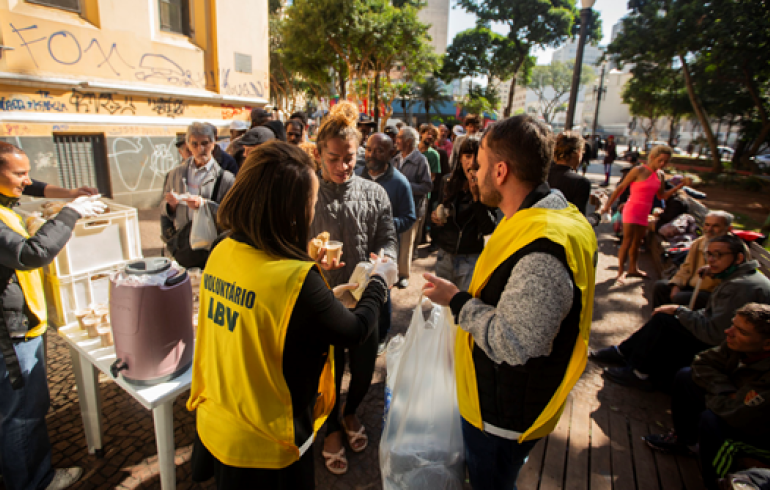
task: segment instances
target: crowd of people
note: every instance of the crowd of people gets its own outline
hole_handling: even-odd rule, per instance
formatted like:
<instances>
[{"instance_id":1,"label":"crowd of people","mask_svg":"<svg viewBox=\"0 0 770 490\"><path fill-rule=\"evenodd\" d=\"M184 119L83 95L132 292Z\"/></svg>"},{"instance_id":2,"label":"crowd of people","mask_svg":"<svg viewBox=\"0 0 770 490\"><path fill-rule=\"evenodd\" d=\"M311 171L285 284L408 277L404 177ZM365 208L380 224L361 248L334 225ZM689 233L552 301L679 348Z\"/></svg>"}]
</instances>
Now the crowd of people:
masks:
<instances>
[{"instance_id":1,"label":"crowd of people","mask_svg":"<svg viewBox=\"0 0 770 490\"><path fill-rule=\"evenodd\" d=\"M168 251L183 267L203 267L203 284L220 280L250 294L250 303L202 286L189 408L197 414L192 462L194 481L215 479L217 488L311 489L316 485L312 446L321 427L327 426L321 452L327 471L339 476L350 469L346 451L373 451L358 412L371 383L376 358L384 352L392 320L391 289L408 287L417 246L429 240L437 255L434 272L425 274L424 296L449 309L458 327L454 355L458 400L470 486L476 489L513 488L532 446L555 429L567 398L589 360L604 364L607 381L638 389L671 391L675 432L650 435L646 440L653 449L688 454L698 450L706 486L712 490L741 454L761 459L769 454L764 425L770 388L770 280L759 272L742 240L730 233L733 216L723 211L709 211L678 272L654 284L652 318L621 344L589 352L598 250L595 228L623 195L623 241L619 251L618 280L641 275L637 259L655 197L665 203L690 182L667 185L663 169L672 155L669 147L654 147L644 165L634 166L610 195L592 191L591 182L578 172L591 148L579 133L553 135L547 126L526 114L483 126L480 117L467 116L462 127L389 125L380 133L351 103L341 102L325 117L312 142L308 139L308 118L299 111L283 123L261 108L251 111L251 122L232 121L229 146L218 146L216 127L194 122L177 146L184 161L166 175L161 206L161 232ZM77 219L94 215L93 188L67 190L29 180L29 161L21 149L0 142L0 273L4 274L0 326L0 469L7 489L66 488L80 477L80 468L53 470L45 420L48 398L41 338L46 322L39 267L51 261L67 242ZM11 208L22 194L78 198L30 237ZM209 249L192 248L189 241L194 214L204 208L215 218L220 235ZM221 328L213 304L228 304L228 328ZM351 376L344 404L340 395L344 372Z\"/></svg>"}]
</instances>

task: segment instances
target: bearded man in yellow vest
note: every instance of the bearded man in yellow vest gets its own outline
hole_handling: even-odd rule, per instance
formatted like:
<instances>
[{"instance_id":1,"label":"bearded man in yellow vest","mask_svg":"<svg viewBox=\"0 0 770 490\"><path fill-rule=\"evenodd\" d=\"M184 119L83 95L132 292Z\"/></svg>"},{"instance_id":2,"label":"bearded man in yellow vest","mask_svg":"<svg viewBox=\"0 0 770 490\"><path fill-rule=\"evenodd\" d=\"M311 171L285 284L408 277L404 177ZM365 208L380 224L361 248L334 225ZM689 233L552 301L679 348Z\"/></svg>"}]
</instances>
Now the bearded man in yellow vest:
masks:
<instances>
[{"instance_id":1,"label":"bearded man in yellow vest","mask_svg":"<svg viewBox=\"0 0 770 490\"><path fill-rule=\"evenodd\" d=\"M82 474L82 468L52 469L51 464L51 447L44 418L50 405L42 337L47 327L46 301L43 292L41 268L52 261L69 240L76 222L80 217L91 217L104 210L104 203L91 201L84 196L97 193L96 189L86 187L70 190L32 180L29 176L30 161L22 150L8 143L0 142L0 308L3 312L0 316L0 470L6 490L35 489L59 490L71 486ZM22 218L12 210L22 194L40 197L80 198L65 206L56 217L49 220L38 229L34 236L30 237Z\"/></svg>"},{"instance_id":2,"label":"bearded man in yellow vest","mask_svg":"<svg viewBox=\"0 0 770 490\"><path fill-rule=\"evenodd\" d=\"M554 429L562 413L568 394L585 369L592 311L597 247L594 231L582 214L557 191L551 191L546 182L554 146L553 136L547 126L526 115L509 118L492 125L484 134L475 165L481 203L498 208L506 215L490 238L476 264L469 292L462 292L452 283L426 273L425 293L435 304L449 305L459 325L455 351L455 365L459 406L462 419L465 453L472 487L477 490L514 489L519 471L535 443Z\"/></svg>"}]
</instances>

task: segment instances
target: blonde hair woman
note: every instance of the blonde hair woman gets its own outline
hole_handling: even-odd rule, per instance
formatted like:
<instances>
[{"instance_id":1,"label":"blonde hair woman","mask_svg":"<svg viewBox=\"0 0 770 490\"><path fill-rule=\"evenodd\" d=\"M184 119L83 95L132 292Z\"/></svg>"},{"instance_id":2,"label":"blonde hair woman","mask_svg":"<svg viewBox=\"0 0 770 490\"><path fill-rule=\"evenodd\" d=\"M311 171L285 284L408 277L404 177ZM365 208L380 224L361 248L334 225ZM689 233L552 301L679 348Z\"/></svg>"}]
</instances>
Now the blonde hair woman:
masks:
<instances>
[{"instance_id":1,"label":"blonde hair woman","mask_svg":"<svg viewBox=\"0 0 770 490\"><path fill-rule=\"evenodd\" d=\"M639 270L637 262L639 247L648 227L648 217L652 210L653 200L656 196L662 200L666 200L685 185L684 181L665 192L665 175L662 169L667 165L671 158L672 149L664 144L653 148L650 152L648 158L649 164L643 164L633 168L619 184L602 209L602 213L609 213L612 203L630 186L631 190L630 196L622 209L623 223L623 240L618 255L619 262L617 279L617 283L622 284L627 276L647 278L647 274ZM628 273L624 270L626 256L629 260Z\"/></svg>"}]
</instances>

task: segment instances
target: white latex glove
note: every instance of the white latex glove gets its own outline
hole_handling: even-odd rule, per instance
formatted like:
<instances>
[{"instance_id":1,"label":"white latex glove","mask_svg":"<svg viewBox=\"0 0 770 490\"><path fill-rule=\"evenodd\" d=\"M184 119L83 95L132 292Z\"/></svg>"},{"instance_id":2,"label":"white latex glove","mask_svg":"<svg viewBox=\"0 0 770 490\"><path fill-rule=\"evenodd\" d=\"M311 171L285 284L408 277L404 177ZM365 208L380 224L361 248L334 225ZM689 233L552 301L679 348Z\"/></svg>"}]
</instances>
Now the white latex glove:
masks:
<instances>
[{"instance_id":1,"label":"white latex glove","mask_svg":"<svg viewBox=\"0 0 770 490\"><path fill-rule=\"evenodd\" d=\"M351 309L355 307L357 303L357 301L350 292L358 287L360 285L356 283L348 283L346 284L342 284L337 286L332 290L334 295L346 308Z\"/></svg>"},{"instance_id":2,"label":"white latex glove","mask_svg":"<svg viewBox=\"0 0 770 490\"><path fill-rule=\"evenodd\" d=\"M377 275L384 279L389 289L398 281L398 268L396 263L387 257L383 257L381 258L377 258L374 262L374 266L371 272L371 276Z\"/></svg>"},{"instance_id":3,"label":"white latex glove","mask_svg":"<svg viewBox=\"0 0 770 490\"><path fill-rule=\"evenodd\" d=\"M99 195L93 195L91 196L82 196L77 198L65 206L66 208L70 208L74 210L79 214L81 218L90 218L95 217L100 214L103 214L106 209L106 205L102 202L97 200L102 197Z\"/></svg>"}]
</instances>

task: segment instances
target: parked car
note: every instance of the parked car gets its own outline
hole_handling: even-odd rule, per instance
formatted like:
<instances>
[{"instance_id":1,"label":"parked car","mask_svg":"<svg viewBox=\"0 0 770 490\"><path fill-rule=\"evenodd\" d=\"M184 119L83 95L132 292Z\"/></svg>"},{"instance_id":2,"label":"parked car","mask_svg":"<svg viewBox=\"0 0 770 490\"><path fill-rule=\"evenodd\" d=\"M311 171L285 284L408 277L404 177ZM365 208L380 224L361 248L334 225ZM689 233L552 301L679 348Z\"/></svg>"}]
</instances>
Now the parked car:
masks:
<instances>
[{"instance_id":1,"label":"parked car","mask_svg":"<svg viewBox=\"0 0 770 490\"><path fill-rule=\"evenodd\" d=\"M732 160L735 152L732 148L725 146L717 146L717 147L721 160L726 161ZM703 155L710 158L711 153L709 147L705 147Z\"/></svg>"},{"instance_id":2,"label":"parked car","mask_svg":"<svg viewBox=\"0 0 770 490\"><path fill-rule=\"evenodd\" d=\"M758 169L764 172L770 172L770 153L764 153L766 154L761 154L754 156Z\"/></svg>"}]
</instances>

